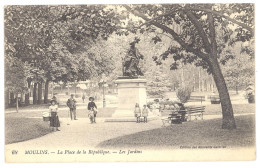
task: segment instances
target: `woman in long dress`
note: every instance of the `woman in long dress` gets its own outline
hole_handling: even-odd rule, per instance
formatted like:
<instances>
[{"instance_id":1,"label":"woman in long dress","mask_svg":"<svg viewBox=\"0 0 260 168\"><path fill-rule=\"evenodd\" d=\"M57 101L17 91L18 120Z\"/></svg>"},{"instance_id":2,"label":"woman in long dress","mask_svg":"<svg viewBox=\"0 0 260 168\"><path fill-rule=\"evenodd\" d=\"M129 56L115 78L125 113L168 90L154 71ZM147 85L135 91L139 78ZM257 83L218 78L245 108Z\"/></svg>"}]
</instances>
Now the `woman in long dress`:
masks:
<instances>
[{"instance_id":1,"label":"woman in long dress","mask_svg":"<svg viewBox=\"0 0 260 168\"><path fill-rule=\"evenodd\" d=\"M50 119L50 127L52 127L52 129L54 132L56 127L56 131L61 131L57 128L61 126L60 125L58 114L57 116L58 110L58 106L55 101L56 100L51 100L51 105L49 106L49 110L51 115L49 116L51 116Z\"/></svg>"}]
</instances>

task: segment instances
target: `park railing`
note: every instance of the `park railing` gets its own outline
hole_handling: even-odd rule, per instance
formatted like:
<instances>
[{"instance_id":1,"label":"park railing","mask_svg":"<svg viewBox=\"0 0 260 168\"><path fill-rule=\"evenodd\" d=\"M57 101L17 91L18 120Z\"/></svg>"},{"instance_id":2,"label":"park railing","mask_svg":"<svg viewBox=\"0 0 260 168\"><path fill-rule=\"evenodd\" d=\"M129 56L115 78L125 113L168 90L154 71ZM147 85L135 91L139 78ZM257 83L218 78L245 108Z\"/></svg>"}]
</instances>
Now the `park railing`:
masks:
<instances>
[{"instance_id":1,"label":"park railing","mask_svg":"<svg viewBox=\"0 0 260 168\"><path fill-rule=\"evenodd\" d=\"M201 102L201 105L203 101L207 101L205 100L205 96L190 96L190 100L189 98L188 102Z\"/></svg>"}]
</instances>

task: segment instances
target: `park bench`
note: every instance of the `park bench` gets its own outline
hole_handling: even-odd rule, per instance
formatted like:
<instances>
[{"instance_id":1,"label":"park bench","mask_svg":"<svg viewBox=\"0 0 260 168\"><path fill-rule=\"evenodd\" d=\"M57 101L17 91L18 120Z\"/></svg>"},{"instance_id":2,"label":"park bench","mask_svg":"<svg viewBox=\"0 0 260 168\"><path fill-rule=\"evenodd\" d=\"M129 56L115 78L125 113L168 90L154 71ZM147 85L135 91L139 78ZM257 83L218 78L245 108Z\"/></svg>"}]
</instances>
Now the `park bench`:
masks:
<instances>
[{"instance_id":1,"label":"park bench","mask_svg":"<svg viewBox=\"0 0 260 168\"><path fill-rule=\"evenodd\" d=\"M187 116L187 120L190 121L191 121L193 115L195 118L196 121L199 117L200 118L203 120L203 114L205 111L205 106L188 106L187 108L186 106Z\"/></svg>"},{"instance_id":2,"label":"park bench","mask_svg":"<svg viewBox=\"0 0 260 168\"><path fill-rule=\"evenodd\" d=\"M203 114L205 111L205 106L188 106L187 105L186 110L172 110L168 117L167 118L163 118L161 119L163 124L162 126L165 127L167 123L171 124L175 124L181 123L181 112L186 112L185 119L187 119L187 121L191 121L193 116L195 117L195 120L198 120L199 118L203 120Z\"/></svg>"},{"instance_id":3,"label":"park bench","mask_svg":"<svg viewBox=\"0 0 260 168\"><path fill-rule=\"evenodd\" d=\"M220 99L218 95L213 95L209 96L209 98L211 102L211 104L220 104Z\"/></svg>"},{"instance_id":4,"label":"park bench","mask_svg":"<svg viewBox=\"0 0 260 168\"><path fill-rule=\"evenodd\" d=\"M190 100L189 98L188 102L201 102L201 105L204 100L205 102L205 96L190 96Z\"/></svg>"}]
</instances>

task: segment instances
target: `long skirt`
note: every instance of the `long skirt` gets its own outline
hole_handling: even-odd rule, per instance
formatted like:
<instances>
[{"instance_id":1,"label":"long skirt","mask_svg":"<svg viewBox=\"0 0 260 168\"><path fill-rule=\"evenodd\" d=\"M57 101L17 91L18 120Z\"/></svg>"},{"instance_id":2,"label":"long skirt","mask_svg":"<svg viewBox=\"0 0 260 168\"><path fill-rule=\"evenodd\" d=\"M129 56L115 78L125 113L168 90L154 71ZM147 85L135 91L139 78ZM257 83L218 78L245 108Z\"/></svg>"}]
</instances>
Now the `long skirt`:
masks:
<instances>
[{"instance_id":1,"label":"long skirt","mask_svg":"<svg viewBox=\"0 0 260 168\"><path fill-rule=\"evenodd\" d=\"M60 127L60 123L58 115L57 117L57 112L51 112L50 122L50 126L53 127Z\"/></svg>"}]
</instances>

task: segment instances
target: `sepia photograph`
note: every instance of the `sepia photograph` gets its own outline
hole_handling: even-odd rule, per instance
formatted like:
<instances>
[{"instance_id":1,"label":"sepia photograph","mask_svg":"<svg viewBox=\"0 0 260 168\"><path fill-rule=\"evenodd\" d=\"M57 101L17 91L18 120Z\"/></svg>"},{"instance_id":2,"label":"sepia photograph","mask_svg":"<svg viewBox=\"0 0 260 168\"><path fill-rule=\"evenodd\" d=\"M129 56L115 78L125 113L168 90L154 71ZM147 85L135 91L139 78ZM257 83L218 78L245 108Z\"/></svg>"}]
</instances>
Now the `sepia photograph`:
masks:
<instances>
[{"instance_id":1,"label":"sepia photograph","mask_svg":"<svg viewBox=\"0 0 260 168\"><path fill-rule=\"evenodd\" d=\"M118 4L101 4L13 5L5 5L3 9L4 17L4 58L4 150L6 163L100 162L159 162L192 161L252 161L256 159L255 74L255 3L183 3L179 2L170 3Z\"/></svg>"}]
</instances>

